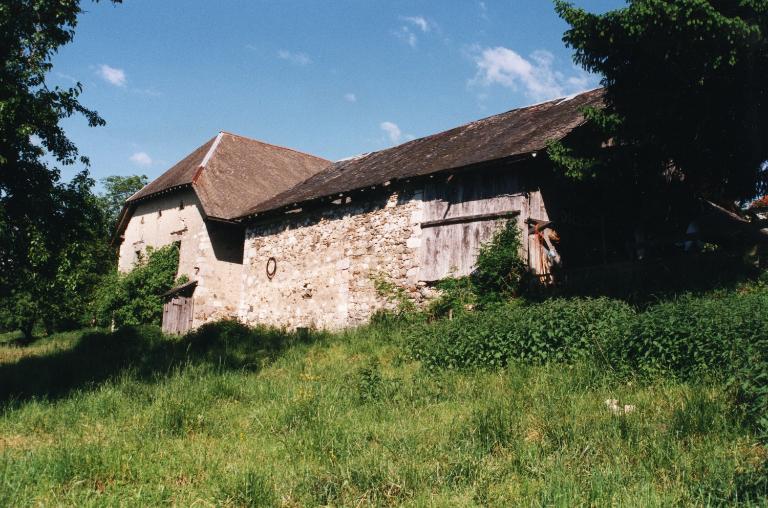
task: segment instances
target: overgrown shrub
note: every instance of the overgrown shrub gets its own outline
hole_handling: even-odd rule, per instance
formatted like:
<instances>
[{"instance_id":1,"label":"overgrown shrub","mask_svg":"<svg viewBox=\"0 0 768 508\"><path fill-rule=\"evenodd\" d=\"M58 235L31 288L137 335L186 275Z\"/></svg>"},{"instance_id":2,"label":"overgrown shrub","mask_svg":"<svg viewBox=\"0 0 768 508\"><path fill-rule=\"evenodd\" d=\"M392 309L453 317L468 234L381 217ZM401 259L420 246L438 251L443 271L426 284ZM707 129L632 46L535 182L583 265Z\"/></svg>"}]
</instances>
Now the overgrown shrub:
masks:
<instances>
[{"instance_id":1,"label":"overgrown shrub","mask_svg":"<svg viewBox=\"0 0 768 508\"><path fill-rule=\"evenodd\" d=\"M148 324L161 324L163 305L162 295L176 284L175 278L179 260L179 248L175 243L155 250L149 247L146 256L140 258L133 270L125 274L114 272L106 276L95 294L93 306L96 321L103 326L113 323L117 326Z\"/></svg>"},{"instance_id":2,"label":"overgrown shrub","mask_svg":"<svg viewBox=\"0 0 768 508\"><path fill-rule=\"evenodd\" d=\"M604 362L619 365L622 345L628 339L634 315L633 309L622 302L608 299L556 299L537 304L524 304L520 302L501 304L485 311L461 315L452 321L441 321L414 327L405 342L411 354L429 368L441 367L456 368L491 368L503 366L514 360L536 363L551 361L569 361L585 357L595 357Z\"/></svg>"},{"instance_id":3,"label":"overgrown shrub","mask_svg":"<svg viewBox=\"0 0 768 508\"><path fill-rule=\"evenodd\" d=\"M759 433L768 439L768 287L758 284L735 291L722 291L698 296L688 295L654 304L639 312L622 301L604 298L592 299L576 298L547 300L539 303L507 302L477 312L457 314L457 318L412 326L405 335L405 343L410 355L421 361L426 368L493 369L515 361L528 363L567 362L587 358L620 375L639 375L643 377L670 376L686 379L710 378L729 382L737 404Z\"/></svg>"},{"instance_id":4,"label":"overgrown shrub","mask_svg":"<svg viewBox=\"0 0 768 508\"><path fill-rule=\"evenodd\" d=\"M768 443L768 337L764 336L745 347L731 380L731 385L734 389L737 403L740 407L750 423L753 424L764 441Z\"/></svg>"},{"instance_id":5,"label":"overgrown shrub","mask_svg":"<svg viewBox=\"0 0 768 508\"><path fill-rule=\"evenodd\" d=\"M768 298L765 291L725 292L696 297L688 295L675 300L654 304L639 314L631 340L627 344L627 352L630 362L646 373L666 372L683 377L704 373L728 374L734 371L740 363L747 347L765 338L768 331L768 316L764 315L768 307Z\"/></svg>"},{"instance_id":6,"label":"overgrown shrub","mask_svg":"<svg viewBox=\"0 0 768 508\"><path fill-rule=\"evenodd\" d=\"M522 248L520 231L515 220L508 220L505 225L494 234L491 240L481 246L476 263L476 268L472 275L472 279L477 297L480 302L490 302L503 300L518 294L524 277L527 271L527 266L520 254Z\"/></svg>"},{"instance_id":7,"label":"overgrown shrub","mask_svg":"<svg viewBox=\"0 0 768 508\"><path fill-rule=\"evenodd\" d=\"M529 269L520 254L522 249L521 234L515 220L509 220L486 242L481 246L473 273L465 277L447 277L437 282L435 288L439 290L439 296L432 301L427 309L427 313L432 317L452 316L464 312L467 308L484 307L497 304L520 294L523 281Z\"/></svg>"},{"instance_id":8,"label":"overgrown shrub","mask_svg":"<svg viewBox=\"0 0 768 508\"><path fill-rule=\"evenodd\" d=\"M473 308L477 302L476 288L472 281L471 277L461 277L459 278L446 278L441 280L436 283L435 288L440 291L439 296L430 301L426 311L430 317L437 318L456 315L463 312L469 308Z\"/></svg>"},{"instance_id":9,"label":"overgrown shrub","mask_svg":"<svg viewBox=\"0 0 768 508\"><path fill-rule=\"evenodd\" d=\"M374 358L356 370L353 381L356 386L359 399L362 403L374 402L380 399L382 395L383 381L378 360Z\"/></svg>"}]
</instances>

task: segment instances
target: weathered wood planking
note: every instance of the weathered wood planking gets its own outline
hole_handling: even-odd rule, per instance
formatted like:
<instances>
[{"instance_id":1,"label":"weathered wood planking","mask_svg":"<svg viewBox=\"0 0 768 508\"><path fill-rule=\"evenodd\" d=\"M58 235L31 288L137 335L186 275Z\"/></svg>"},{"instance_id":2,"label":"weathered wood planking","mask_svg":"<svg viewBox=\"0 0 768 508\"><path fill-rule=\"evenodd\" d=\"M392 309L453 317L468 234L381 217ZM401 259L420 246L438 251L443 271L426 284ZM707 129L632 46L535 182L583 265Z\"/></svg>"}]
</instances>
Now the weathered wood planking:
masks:
<instances>
[{"instance_id":1,"label":"weathered wood planking","mask_svg":"<svg viewBox=\"0 0 768 508\"><path fill-rule=\"evenodd\" d=\"M528 262L530 267L534 273L539 274L549 273L550 267L545 248L535 234L527 235L528 241ZM529 193L528 206L528 215L530 218L544 221L550 221L546 211L543 200L542 195L540 191L534 191ZM522 231L527 232L527 227Z\"/></svg>"},{"instance_id":2,"label":"weathered wood planking","mask_svg":"<svg viewBox=\"0 0 768 508\"><path fill-rule=\"evenodd\" d=\"M172 334L180 334L184 333L190 329L192 325L193 313L193 297L174 296L164 304L162 326L163 333Z\"/></svg>"},{"instance_id":3,"label":"weathered wood planking","mask_svg":"<svg viewBox=\"0 0 768 508\"><path fill-rule=\"evenodd\" d=\"M489 239L506 219L490 220L469 220L473 216L480 217L503 212L520 212L517 218L520 227L527 216L527 197L522 193L516 174L495 173L454 176L449 180L438 181L427 184L424 190L424 210L423 223L437 224L448 219L468 219L460 221L448 220L446 225L436 225L422 229L421 262L421 280L434 281L450 275L461 276L470 274L474 268L480 246Z\"/></svg>"}]
</instances>

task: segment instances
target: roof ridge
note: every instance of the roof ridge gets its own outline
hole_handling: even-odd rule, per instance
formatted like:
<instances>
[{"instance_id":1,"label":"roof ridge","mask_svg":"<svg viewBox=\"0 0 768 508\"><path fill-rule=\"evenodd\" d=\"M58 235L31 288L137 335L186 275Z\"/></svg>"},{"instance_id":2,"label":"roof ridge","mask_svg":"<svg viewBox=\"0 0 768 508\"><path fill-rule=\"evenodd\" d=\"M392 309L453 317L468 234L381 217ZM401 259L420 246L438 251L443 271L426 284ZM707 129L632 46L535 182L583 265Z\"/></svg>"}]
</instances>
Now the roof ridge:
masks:
<instances>
[{"instance_id":1,"label":"roof ridge","mask_svg":"<svg viewBox=\"0 0 768 508\"><path fill-rule=\"evenodd\" d=\"M272 198L249 209L241 218L286 206L368 187L374 188L387 181L421 177L447 170L480 165L487 162L506 160L510 162L524 160L526 156L546 148L548 140L563 138L585 122L582 107L604 103L604 89L598 88L568 96L555 98L543 103L515 108L364 155L340 160Z\"/></svg>"},{"instance_id":2,"label":"roof ridge","mask_svg":"<svg viewBox=\"0 0 768 508\"><path fill-rule=\"evenodd\" d=\"M419 137L385 148L365 153L364 156L367 156L393 149L409 144L437 137L455 130L459 130L495 118L515 112L529 109L547 104L552 103L556 106L562 103L595 91L603 89L603 87L597 87L590 90L586 90L575 94L560 97L533 104L515 108L461 124L457 126L445 129L434 133ZM334 163L342 163L356 159L356 157L334 161Z\"/></svg>"},{"instance_id":3,"label":"roof ridge","mask_svg":"<svg viewBox=\"0 0 768 508\"><path fill-rule=\"evenodd\" d=\"M209 149L204 156L202 160L199 165L201 167L205 167L214 153L221 141L223 132L219 132L215 138L213 143Z\"/></svg>"},{"instance_id":4,"label":"roof ridge","mask_svg":"<svg viewBox=\"0 0 768 508\"><path fill-rule=\"evenodd\" d=\"M203 170L213 156L221 141L223 137L223 133L219 132L198 166L193 175L191 183L193 186L196 185L199 178Z\"/></svg>"},{"instance_id":5,"label":"roof ridge","mask_svg":"<svg viewBox=\"0 0 768 508\"><path fill-rule=\"evenodd\" d=\"M219 134L227 134L232 136L241 138L249 141L253 141L264 145L273 147L294 152L303 155L327 162L333 162L325 158L292 148L288 147L267 142L235 133L227 131L222 130Z\"/></svg>"}]
</instances>

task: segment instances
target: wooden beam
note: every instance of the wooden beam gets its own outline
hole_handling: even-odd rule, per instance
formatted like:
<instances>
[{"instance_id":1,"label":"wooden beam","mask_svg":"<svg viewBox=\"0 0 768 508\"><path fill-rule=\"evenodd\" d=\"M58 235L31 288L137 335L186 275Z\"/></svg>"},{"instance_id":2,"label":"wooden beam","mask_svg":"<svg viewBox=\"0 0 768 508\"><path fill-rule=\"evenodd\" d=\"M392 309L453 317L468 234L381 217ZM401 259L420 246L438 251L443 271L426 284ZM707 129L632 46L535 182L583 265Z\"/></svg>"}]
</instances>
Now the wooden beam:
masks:
<instances>
[{"instance_id":1,"label":"wooden beam","mask_svg":"<svg viewBox=\"0 0 768 508\"><path fill-rule=\"evenodd\" d=\"M475 222L505 218L511 218L520 214L520 210L512 211L489 213L463 216L421 222L421 228L426 228L471 222Z\"/></svg>"}]
</instances>

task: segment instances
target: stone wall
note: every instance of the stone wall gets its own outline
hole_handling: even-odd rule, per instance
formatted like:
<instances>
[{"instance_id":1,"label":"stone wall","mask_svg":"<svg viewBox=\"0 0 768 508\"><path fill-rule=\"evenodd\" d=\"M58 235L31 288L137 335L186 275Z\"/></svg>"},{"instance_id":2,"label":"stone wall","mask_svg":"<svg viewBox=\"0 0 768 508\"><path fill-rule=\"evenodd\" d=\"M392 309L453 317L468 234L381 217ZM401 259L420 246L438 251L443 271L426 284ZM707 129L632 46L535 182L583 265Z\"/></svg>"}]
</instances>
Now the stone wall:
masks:
<instances>
[{"instance_id":1,"label":"stone wall","mask_svg":"<svg viewBox=\"0 0 768 508\"><path fill-rule=\"evenodd\" d=\"M335 205L306 215L284 216L276 223L250 226L246 231L239 317L244 322L290 327L311 327L334 329L366 322L376 310L395 306L391 300L377 293L375 286L376 279L384 279L404 289L411 298L419 302L427 292L419 280L419 252L423 203L421 190L405 190L366 201ZM267 262L272 257L276 260L276 272L271 279L267 273Z\"/></svg>"},{"instance_id":2,"label":"stone wall","mask_svg":"<svg viewBox=\"0 0 768 508\"><path fill-rule=\"evenodd\" d=\"M123 273L130 271L136 262L139 252L144 253L148 247L159 248L177 241L181 241L179 272L194 278L197 254L197 240L205 227L199 201L192 190L182 190L163 195L141 202L137 205L123 234L123 240L120 246L118 268Z\"/></svg>"},{"instance_id":3,"label":"stone wall","mask_svg":"<svg viewBox=\"0 0 768 508\"><path fill-rule=\"evenodd\" d=\"M122 272L131 271L138 257L137 253L146 253L147 247L157 248L180 241L180 256L177 276L183 274L198 282L194 295L194 314L193 327L205 322L237 314L242 266L242 230L204 220L200 203L193 190L182 190L154 197L138 204L125 230L119 252L118 269Z\"/></svg>"},{"instance_id":4,"label":"stone wall","mask_svg":"<svg viewBox=\"0 0 768 508\"><path fill-rule=\"evenodd\" d=\"M195 241L197 245L193 280L197 280L198 284L194 294L193 328L207 322L229 317L236 317L240 296L240 281L243 267L242 262L243 234L242 229L230 227L211 221L206 221L203 228L197 233Z\"/></svg>"},{"instance_id":5,"label":"stone wall","mask_svg":"<svg viewBox=\"0 0 768 508\"><path fill-rule=\"evenodd\" d=\"M335 329L366 323L376 310L396 307L396 300L376 290L376 281L390 282L418 304L433 295L421 271L430 261L428 237L420 227L427 211L424 188L394 190L365 199L356 199L294 214L284 214L270 222L250 224L244 232L237 227L204 220L198 199L192 191L179 192L154 198L138 205L127 227L120 253L120 270L127 271L135 260L135 251L181 241L179 272L199 282L194 295L194 326L224 317L235 316L248 324ZM470 195L451 203L450 209L461 215L472 215L463 202L484 201L483 210L519 210L518 223L525 230L527 217L546 219L546 212L539 191L502 189L502 194ZM482 222L480 229L464 224L457 227L465 232L449 245L442 246L439 250L458 249L471 258L476 256L476 247L492 235L494 225L504 221ZM543 255L536 236L524 235L523 254L535 268ZM273 277L267 275L267 262L274 257L276 270ZM436 202L446 198L435 195L428 206L445 206ZM446 265L438 276L447 276L454 272ZM441 226L443 237L450 229L458 226ZM466 242L469 233L476 241ZM424 228L434 236L438 231ZM440 185L455 185L448 180Z\"/></svg>"}]
</instances>

